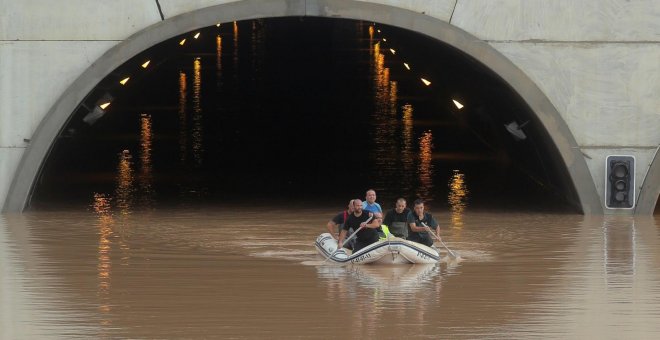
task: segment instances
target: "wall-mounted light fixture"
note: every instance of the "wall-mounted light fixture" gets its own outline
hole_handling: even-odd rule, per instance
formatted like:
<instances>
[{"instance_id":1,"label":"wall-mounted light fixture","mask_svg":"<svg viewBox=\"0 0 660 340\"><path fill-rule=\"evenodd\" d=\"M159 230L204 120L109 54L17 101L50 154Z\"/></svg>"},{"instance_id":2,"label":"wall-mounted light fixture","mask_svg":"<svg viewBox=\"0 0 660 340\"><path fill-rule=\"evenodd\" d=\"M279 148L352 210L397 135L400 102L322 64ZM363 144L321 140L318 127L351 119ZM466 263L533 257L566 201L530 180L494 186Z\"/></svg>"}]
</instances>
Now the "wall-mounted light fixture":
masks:
<instances>
[{"instance_id":1,"label":"wall-mounted light fixture","mask_svg":"<svg viewBox=\"0 0 660 340\"><path fill-rule=\"evenodd\" d=\"M529 123L529 121L519 125L516 121L513 121L509 123L504 125L507 131L515 137L513 138L518 141L526 139L526 134L522 131L522 127L523 127Z\"/></svg>"},{"instance_id":2,"label":"wall-mounted light fixture","mask_svg":"<svg viewBox=\"0 0 660 340\"><path fill-rule=\"evenodd\" d=\"M94 106L91 110L83 119L84 122L90 125L92 125L106 113L108 108L111 104L114 98L110 94L106 92L102 97L97 100ZM84 104L82 105L89 110Z\"/></svg>"}]
</instances>

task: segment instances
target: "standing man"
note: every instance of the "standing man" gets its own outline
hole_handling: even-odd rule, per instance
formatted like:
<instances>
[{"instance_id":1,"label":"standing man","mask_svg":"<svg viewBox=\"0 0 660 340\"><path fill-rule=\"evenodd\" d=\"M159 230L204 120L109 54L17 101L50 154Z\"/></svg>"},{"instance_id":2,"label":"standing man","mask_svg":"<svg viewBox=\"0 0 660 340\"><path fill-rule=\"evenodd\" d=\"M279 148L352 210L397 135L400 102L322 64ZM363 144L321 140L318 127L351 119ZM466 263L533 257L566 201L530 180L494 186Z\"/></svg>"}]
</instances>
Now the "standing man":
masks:
<instances>
[{"instance_id":1,"label":"standing man","mask_svg":"<svg viewBox=\"0 0 660 340\"><path fill-rule=\"evenodd\" d=\"M363 211L361 199L354 199L353 202L354 209L353 213L349 215L340 234L338 244L338 249L343 247L344 240L349 229L352 228L357 231L360 227L364 227L357 233L356 240L353 250L354 253L367 246L380 240L375 229L379 227L382 221L374 218L368 225L366 222L372 215L369 211Z\"/></svg>"},{"instance_id":2,"label":"standing man","mask_svg":"<svg viewBox=\"0 0 660 340\"><path fill-rule=\"evenodd\" d=\"M382 209L380 205L374 201L376 201L376 193L374 189L370 189L366 191L366 195L365 200L362 205L363 210L369 211L373 213L377 212L382 213Z\"/></svg>"},{"instance_id":3,"label":"standing man","mask_svg":"<svg viewBox=\"0 0 660 340\"><path fill-rule=\"evenodd\" d=\"M330 220L327 224L328 231L332 235L335 240L337 240L340 232L348 216L353 213L354 209L353 204L353 200L350 200L348 204L347 209L339 213Z\"/></svg>"},{"instance_id":4,"label":"standing man","mask_svg":"<svg viewBox=\"0 0 660 340\"><path fill-rule=\"evenodd\" d=\"M396 202L395 208L388 211L383 222L383 224L387 226L392 234L397 237L404 238L408 238L408 215L410 214L410 210L407 206L407 201L403 198L399 198Z\"/></svg>"},{"instance_id":5,"label":"standing man","mask_svg":"<svg viewBox=\"0 0 660 340\"><path fill-rule=\"evenodd\" d=\"M440 229L438 224L430 213L425 212L425 204L423 200L419 199L414 202L414 210L408 216L409 235L408 240L420 243L430 247L433 245L433 240L431 236L427 231L426 227L422 226L422 222L431 228L436 228L436 236L437 234L439 239Z\"/></svg>"}]
</instances>

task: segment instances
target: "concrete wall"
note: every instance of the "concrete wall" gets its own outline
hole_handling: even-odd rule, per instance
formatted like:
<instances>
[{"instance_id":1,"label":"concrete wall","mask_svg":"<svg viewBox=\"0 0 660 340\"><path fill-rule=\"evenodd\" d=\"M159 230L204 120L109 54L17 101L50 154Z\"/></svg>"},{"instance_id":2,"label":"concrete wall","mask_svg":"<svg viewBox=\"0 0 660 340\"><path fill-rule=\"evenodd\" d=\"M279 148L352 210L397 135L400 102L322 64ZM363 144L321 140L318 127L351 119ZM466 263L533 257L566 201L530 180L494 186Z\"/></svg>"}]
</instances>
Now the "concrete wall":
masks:
<instances>
[{"instance_id":1,"label":"concrete wall","mask_svg":"<svg viewBox=\"0 0 660 340\"><path fill-rule=\"evenodd\" d=\"M588 207L585 212L596 212L603 208L604 162L607 154L631 154L637 157L637 183L652 193L645 195L645 206L655 206L660 183L643 181L660 140L660 0L591 0L578 2L570 0L398 0L347 1L297 0L244 1L116 0L63 0L56 3L44 0L0 0L0 148L0 206L4 206L9 189L22 186L30 180L17 178L35 163L24 159L44 131L56 129L58 124L47 123L48 116L69 104L66 100L83 96L89 88L79 83L103 78L102 68L96 67L100 61L112 67L106 52L111 50L116 54L131 55L131 40L158 41L194 28L196 18L171 18L206 7L227 4L222 10L211 13L224 20L287 15L307 15L374 20L434 35L439 30L440 39L451 44L455 39L477 59L484 61L513 82L530 83L544 94L543 98L531 99L549 131L556 125L559 136L555 141L561 149L576 149L574 155L565 150L563 155L568 167L578 174L586 161L586 174L573 176L576 184L595 188L582 205L594 205L594 198L601 207ZM200 26L211 23L213 18L196 11ZM446 23L458 29L456 34L447 34ZM506 58L506 63L492 55L491 49ZM568 138L563 138L562 124L568 127ZM490 49L470 46L470 42L476 46L484 42ZM474 40L466 39L461 33L464 29ZM160 36L150 37L151 32L159 32Z\"/></svg>"}]
</instances>

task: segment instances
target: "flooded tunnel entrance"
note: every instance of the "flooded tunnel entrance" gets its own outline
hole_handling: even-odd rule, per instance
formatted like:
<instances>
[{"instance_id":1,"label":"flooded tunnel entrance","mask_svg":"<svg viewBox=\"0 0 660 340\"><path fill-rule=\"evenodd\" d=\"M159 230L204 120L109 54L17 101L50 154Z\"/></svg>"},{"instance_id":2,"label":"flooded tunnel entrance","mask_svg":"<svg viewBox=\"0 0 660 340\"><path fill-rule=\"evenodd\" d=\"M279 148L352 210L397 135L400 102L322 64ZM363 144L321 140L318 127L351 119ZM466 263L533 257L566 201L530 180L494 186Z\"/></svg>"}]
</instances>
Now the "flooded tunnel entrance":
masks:
<instances>
[{"instance_id":1,"label":"flooded tunnel entrance","mask_svg":"<svg viewBox=\"0 0 660 340\"><path fill-rule=\"evenodd\" d=\"M421 198L431 201L434 209L459 208L518 210L579 210L579 200L566 168L552 140L529 107L501 78L477 61L454 48L423 35L395 27L354 20L299 17L251 20L223 23L182 34L143 51L106 76L77 108L58 136L34 189L31 205L35 210L61 203L90 205L98 198L129 210L166 205L190 205L239 200L257 202L307 202L340 206L351 197L362 197L367 188L377 189L380 202L389 208L396 197Z\"/></svg>"}]
</instances>

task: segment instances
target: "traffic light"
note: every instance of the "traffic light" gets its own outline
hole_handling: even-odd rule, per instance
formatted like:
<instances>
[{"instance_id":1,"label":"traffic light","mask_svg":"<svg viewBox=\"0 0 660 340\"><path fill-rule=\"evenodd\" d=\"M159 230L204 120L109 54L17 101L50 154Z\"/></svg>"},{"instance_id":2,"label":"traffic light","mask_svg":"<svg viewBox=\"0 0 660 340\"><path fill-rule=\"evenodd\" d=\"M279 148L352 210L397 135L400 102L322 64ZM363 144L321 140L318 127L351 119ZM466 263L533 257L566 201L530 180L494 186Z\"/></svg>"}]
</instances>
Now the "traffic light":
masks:
<instances>
[{"instance_id":1,"label":"traffic light","mask_svg":"<svg viewBox=\"0 0 660 340\"><path fill-rule=\"evenodd\" d=\"M635 175L634 170L635 156L609 155L606 159L605 199L606 207L610 209L633 209L635 202Z\"/></svg>"}]
</instances>

